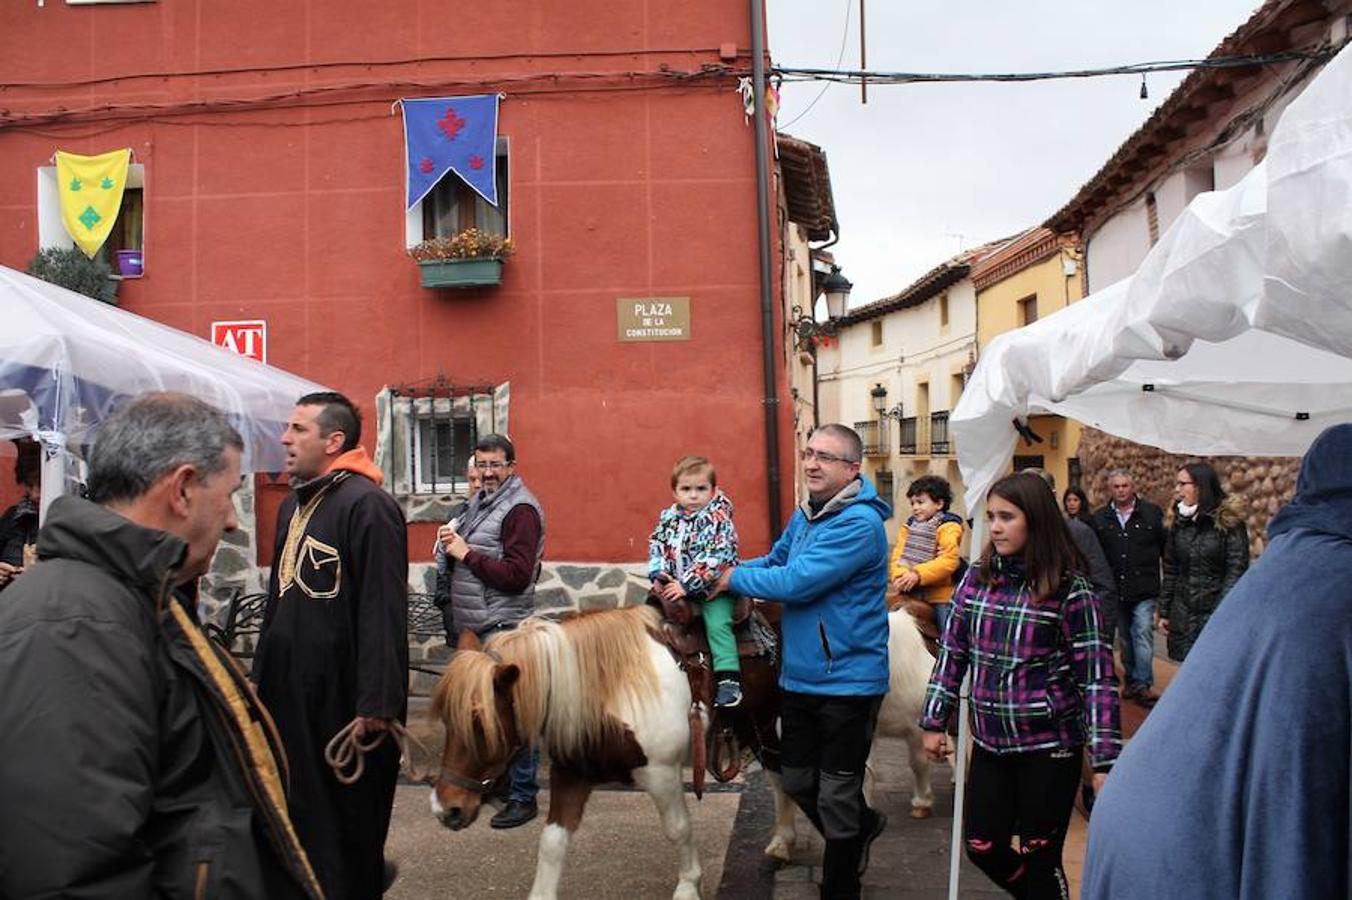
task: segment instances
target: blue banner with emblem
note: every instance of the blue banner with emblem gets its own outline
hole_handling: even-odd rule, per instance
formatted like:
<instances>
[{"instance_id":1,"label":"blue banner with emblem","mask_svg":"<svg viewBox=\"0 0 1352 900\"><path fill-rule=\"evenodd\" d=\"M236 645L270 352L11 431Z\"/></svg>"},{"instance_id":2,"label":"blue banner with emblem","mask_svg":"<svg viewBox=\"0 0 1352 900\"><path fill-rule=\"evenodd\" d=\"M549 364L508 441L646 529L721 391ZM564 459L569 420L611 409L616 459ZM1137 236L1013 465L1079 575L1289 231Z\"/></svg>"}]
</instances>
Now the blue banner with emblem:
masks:
<instances>
[{"instance_id":1,"label":"blue banner with emblem","mask_svg":"<svg viewBox=\"0 0 1352 900\"><path fill-rule=\"evenodd\" d=\"M422 200L447 174L453 172L491 204L497 207L496 182L496 150L498 94L401 100L404 120L407 177L406 208L411 208Z\"/></svg>"}]
</instances>

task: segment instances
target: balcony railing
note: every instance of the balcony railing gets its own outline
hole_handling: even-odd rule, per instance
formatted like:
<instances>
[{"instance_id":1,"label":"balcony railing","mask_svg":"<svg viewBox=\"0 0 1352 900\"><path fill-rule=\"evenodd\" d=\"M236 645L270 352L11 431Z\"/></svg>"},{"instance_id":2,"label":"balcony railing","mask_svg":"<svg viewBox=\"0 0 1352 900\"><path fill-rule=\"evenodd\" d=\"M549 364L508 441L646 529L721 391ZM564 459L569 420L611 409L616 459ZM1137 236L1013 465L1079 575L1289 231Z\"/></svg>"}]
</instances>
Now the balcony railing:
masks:
<instances>
[{"instance_id":1,"label":"balcony railing","mask_svg":"<svg viewBox=\"0 0 1352 900\"><path fill-rule=\"evenodd\" d=\"M951 448L949 436L949 411L931 413L930 419L930 455L947 455L951 453Z\"/></svg>"},{"instance_id":2,"label":"balcony railing","mask_svg":"<svg viewBox=\"0 0 1352 900\"><path fill-rule=\"evenodd\" d=\"M903 418L899 421L899 452L904 455L915 455L918 449L917 434L917 419L913 417Z\"/></svg>"},{"instance_id":3,"label":"balcony railing","mask_svg":"<svg viewBox=\"0 0 1352 900\"><path fill-rule=\"evenodd\" d=\"M863 444L863 451L866 456L888 456L886 423L875 420L855 421L854 428L859 435Z\"/></svg>"}]
</instances>

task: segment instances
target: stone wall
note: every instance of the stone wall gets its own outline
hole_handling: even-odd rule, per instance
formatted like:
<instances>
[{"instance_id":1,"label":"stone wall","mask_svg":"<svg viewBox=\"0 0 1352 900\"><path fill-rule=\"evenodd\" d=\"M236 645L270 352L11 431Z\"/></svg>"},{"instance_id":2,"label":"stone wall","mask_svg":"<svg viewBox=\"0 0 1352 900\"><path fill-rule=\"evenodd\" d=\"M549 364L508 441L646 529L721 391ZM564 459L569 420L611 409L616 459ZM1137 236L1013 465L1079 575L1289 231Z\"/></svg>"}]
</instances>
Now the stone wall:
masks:
<instances>
[{"instance_id":1,"label":"stone wall","mask_svg":"<svg viewBox=\"0 0 1352 900\"><path fill-rule=\"evenodd\" d=\"M1083 431L1078 452L1082 473L1082 484L1095 508L1108 502L1107 473L1115 467L1132 471L1139 493L1167 509L1174 496L1174 482L1177 471L1183 464L1198 458L1169 453L1111 436L1087 427ZM1227 493L1241 497L1248 512L1248 528L1251 555L1255 557L1263 551L1267 538L1266 527L1271 518L1293 496L1301 458L1216 457L1203 459L1215 468Z\"/></svg>"},{"instance_id":2,"label":"stone wall","mask_svg":"<svg viewBox=\"0 0 1352 900\"><path fill-rule=\"evenodd\" d=\"M234 594L259 592L266 589L269 570L257 567L255 492L252 478L246 478L234 497L238 526L236 530L224 535L219 545L208 574L202 579L199 611L204 621L211 620L223 625L229 600Z\"/></svg>"},{"instance_id":3,"label":"stone wall","mask_svg":"<svg viewBox=\"0 0 1352 900\"><path fill-rule=\"evenodd\" d=\"M610 609L642 603L647 595L647 563L578 563L545 561L537 584L535 601L537 611L555 611ZM413 665L425 664L432 669L443 665L449 653L441 637L410 634L410 655ZM409 584L412 592L432 594L435 586L435 565L431 563L418 563L410 566ZM416 673L412 683L413 693L427 693L434 685L436 679L424 673Z\"/></svg>"},{"instance_id":4,"label":"stone wall","mask_svg":"<svg viewBox=\"0 0 1352 900\"><path fill-rule=\"evenodd\" d=\"M541 611L609 609L642 603L647 594L647 565L645 561L629 563L584 563L549 561L544 562L536 590L536 608ZM269 569L257 566L255 495L252 479L247 479L234 498L239 527L224 536L208 573L202 581L200 612L204 619L224 626L230 599L238 592L252 593L266 590L270 573ZM449 652L441 637L410 635L410 656L414 665L425 663L433 668L443 665ZM411 564L409 570L409 589L411 593L433 594L435 586L435 564L427 562ZM426 691L434 682L431 676L416 675L413 683L415 691Z\"/></svg>"}]
</instances>

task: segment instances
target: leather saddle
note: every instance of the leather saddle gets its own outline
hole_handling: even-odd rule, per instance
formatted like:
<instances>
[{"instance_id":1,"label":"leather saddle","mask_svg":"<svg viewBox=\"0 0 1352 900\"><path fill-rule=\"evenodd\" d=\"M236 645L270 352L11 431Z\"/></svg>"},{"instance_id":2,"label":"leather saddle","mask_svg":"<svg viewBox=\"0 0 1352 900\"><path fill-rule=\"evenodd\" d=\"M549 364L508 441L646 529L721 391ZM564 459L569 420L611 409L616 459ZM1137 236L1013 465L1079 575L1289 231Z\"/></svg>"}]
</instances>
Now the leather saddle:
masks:
<instances>
[{"instance_id":1,"label":"leather saddle","mask_svg":"<svg viewBox=\"0 0 1352 900\"><path fill-rule=\"evenodd\" d=\"M715 682L711 653L701 613L702 599L689 597L669 602L655 593L650 593L646 602L662 612L661 636L687 677L691 692L692 771L696 796L702 795L705 769L719 781L729 781L740 772L740 752L736 747L729 719L745 710L716 710L714 706ZM750 598L740 598L734 614L734 627L739 656L744 659L768 657L771 665L777 665L778 640L773 628Z\"/></svg>"}]
</instances>

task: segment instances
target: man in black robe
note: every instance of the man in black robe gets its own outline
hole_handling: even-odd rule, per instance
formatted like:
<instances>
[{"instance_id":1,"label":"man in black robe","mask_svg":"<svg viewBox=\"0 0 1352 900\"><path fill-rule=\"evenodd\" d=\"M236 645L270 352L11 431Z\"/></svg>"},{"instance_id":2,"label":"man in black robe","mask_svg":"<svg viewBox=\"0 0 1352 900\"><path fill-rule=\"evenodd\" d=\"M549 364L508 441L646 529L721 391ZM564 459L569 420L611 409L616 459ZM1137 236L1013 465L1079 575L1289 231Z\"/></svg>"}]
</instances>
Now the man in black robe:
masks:
<instances>
[{"instance_id":1,"label":"man in black robe","mask_svg":"<svg viewBox=\"0 0 1352 900\"><path fill-rule=\"evenodd\" d=\"M279 510L275 553L264 624L254 670L261 698L273 714L291 763L290 813L328 900L376 898L390 885L394 869L383 858L399 766L399 750L391 738L366 755L364 775L353 785L342 785L324 760L324 747L334 735L355 719L366 741L407 715L407 532L401 508L381 487L382 475L359 444L361 417L351 402L339 393L316 393L300 398L282 439L294 490Z\"/></svg>"}]
</instances>

